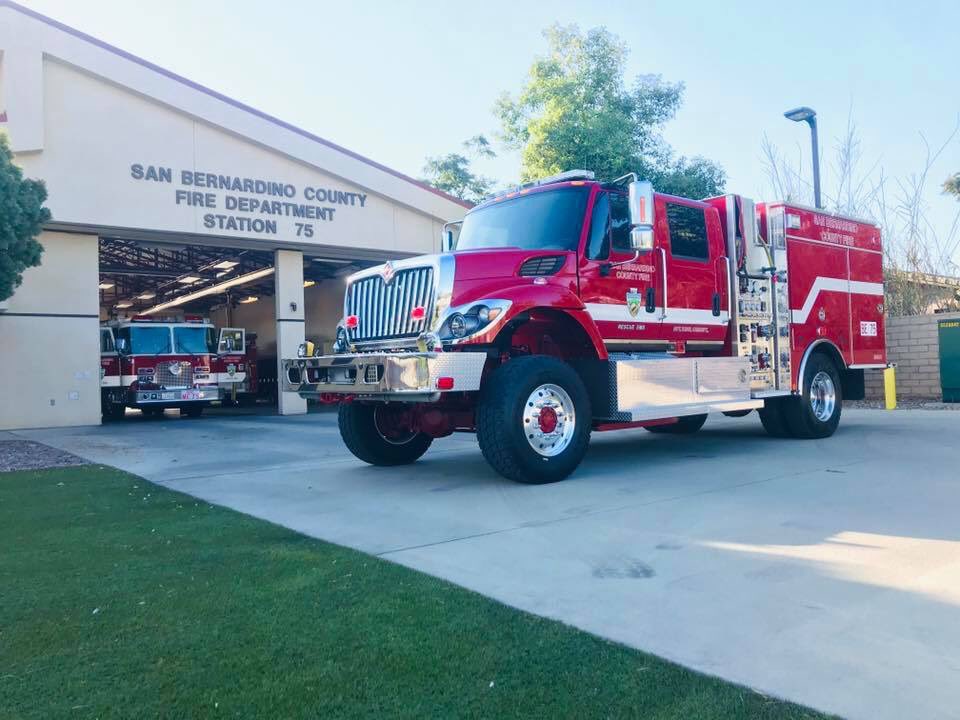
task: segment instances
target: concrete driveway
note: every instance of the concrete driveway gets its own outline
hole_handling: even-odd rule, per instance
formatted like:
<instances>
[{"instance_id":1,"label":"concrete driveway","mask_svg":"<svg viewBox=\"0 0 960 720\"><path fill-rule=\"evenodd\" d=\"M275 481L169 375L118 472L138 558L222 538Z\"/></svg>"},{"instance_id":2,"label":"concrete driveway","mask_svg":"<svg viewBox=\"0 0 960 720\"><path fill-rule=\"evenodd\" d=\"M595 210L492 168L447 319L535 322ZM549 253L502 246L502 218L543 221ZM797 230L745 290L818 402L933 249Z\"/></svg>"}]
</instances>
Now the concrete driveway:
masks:
<instances>
[{"instance_id":1,"label":"concrete driveway","mask_svg":"<svg viewBox=\"0 0 960 720\"><path fill-rule=\"evenodd\" d=\"M442 577L528 611L549 617L763 691L852 718L960 718L960 412L849 410L835 438L823 441L772 440L763 434L755 415L737 420L712 416L698 437L680 438L633 431L596 435L586 460L574 477L558 485L524 486L504 481L487 468L471 435L443 439L416 465L393 470L368 467L351 458L340 445L334 415L182 419L173 414L156 422L130 417L123 425L16 433L143 476L154 482Z\"/></svg>"}]
</instances>

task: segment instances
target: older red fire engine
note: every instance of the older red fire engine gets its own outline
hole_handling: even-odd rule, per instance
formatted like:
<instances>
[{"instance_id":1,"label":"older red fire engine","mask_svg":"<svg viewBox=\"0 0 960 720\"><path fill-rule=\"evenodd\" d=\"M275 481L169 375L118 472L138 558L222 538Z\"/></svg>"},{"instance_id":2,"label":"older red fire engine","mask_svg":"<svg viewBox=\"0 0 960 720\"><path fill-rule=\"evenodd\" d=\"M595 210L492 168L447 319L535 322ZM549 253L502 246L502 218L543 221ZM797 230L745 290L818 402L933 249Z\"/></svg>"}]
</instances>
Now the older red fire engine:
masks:
<instances>
[{"instance_id":1,"label":"older red fire engine","mask_svg":"<svg viewBox=\"0 0 960 720\"><path fill-rule=\"evenodd\" d=\"M197 418L211 402L231 393L245 381L244 330L234 328L221 329L218 336L215 327L200 316L186 315L179 319L158 319L147 315L112 321L101 328L101 394L103 414L108 418L121 418L127 407L140 409L146 414L159 415L167 408L178 408L182 414Z\"/></svg>"},{"instance_id":2,"label":"older red fire engine","mask_svg":"<svg viewBox=\"0 0 960 720\"><path fill-rule=\"evenodd\" d=\"M654 193L652 186L631 176L609 183L596 182L591 172L573 171L498 195L469 211L458 230L444 230L453 251L389 263L350 276L334 355L284 359L284 389L312 399L328 392L343 395L338 424L345 444L360 459L379 466L413 462L438 438L459 430L476 432L484 456L501 475L525 483L560 480L578 467L592 432L642 426L655 433L691 433L700 429L710 411L739 416L756 409L767 432L777 437L822 438L834 434L844 398L862 398L864 368L885 367L881 237L873 224L783 202L755 204L743 196L727 195L700 201Z\"/></svg>"}]
</instances>

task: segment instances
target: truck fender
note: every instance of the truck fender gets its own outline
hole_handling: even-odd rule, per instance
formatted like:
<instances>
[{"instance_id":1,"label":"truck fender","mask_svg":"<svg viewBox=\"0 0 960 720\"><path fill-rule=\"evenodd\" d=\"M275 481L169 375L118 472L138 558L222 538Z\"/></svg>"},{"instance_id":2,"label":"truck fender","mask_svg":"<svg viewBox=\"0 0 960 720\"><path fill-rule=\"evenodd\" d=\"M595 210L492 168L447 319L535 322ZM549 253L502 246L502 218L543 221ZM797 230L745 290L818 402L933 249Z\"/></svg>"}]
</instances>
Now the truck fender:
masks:
<instances>
[{"instance_id":1,"label":"truck fender","mask_svg":"<svg viewBox=\"0 0 960 720\"><path fill-rule=\"evenodd\" d=\"M824 338L820 338L811 343L805 350L796 375L793 379L793 390L796 392L802 392L802 381L808 360L814 352L824 352L836 364L837 369L844 377L847 372L847 366L842 354L837 346L831 341Z\"/></svg>"},{"instance_id":2,"label":"truck fender","mask_svg":"<svg viewBox=\"0 0 960 720\"><path fill-rule=\"evenodd\" d=\"M528 317L533 313L541 312L545 314L561 314L579 325L592 344L599 359L605 360L608 356L602 337L594 321L577 295L570 289L556 285L527 285L510 287L498 295L512 302L509 313L498 334L520 316Z\"/></svg>"}]
</instances>

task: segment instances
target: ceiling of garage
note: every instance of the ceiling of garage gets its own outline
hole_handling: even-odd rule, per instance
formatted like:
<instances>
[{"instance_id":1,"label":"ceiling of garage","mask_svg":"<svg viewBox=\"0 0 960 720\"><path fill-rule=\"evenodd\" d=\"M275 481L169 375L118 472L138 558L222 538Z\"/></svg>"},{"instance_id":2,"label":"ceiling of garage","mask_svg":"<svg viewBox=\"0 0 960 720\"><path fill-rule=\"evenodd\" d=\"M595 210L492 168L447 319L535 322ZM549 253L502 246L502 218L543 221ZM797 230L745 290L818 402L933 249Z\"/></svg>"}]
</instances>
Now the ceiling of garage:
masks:
<instances>
[{"instance_id":1,"label":"ceiling of garage","mask_svg":"<svg viewBox=\"0 0 960 720\"><path fill-rule=\"evenodd\" d=\"M100 305L110 313L114 311L131 314L217 286L239 277L273 267L273 253L247 249L241 250L192 245L163 244L104 237L100 241ZM193 312L205 312L215 306L229 302L234 306L247 297L267 297L273 295L274 286L272 274L191 300L181 308ZM370 262L357 262L323 258L304 258L304 282L318 282L370 265Z\"/></svg>"}]
</instances>

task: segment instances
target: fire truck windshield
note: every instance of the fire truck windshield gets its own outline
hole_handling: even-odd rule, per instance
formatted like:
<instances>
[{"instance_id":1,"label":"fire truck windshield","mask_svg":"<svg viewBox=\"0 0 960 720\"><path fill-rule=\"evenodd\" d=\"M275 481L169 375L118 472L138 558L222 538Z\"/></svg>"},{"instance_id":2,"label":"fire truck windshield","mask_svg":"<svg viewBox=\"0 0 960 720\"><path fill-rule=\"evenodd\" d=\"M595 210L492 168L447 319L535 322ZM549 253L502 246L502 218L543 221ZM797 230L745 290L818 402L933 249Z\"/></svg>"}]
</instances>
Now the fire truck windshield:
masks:
<instances>
[{"instance_id":1,"label":"fire truck windshield","mask_svg":"<svg viewBox=\"0 0 960 720\"><path fill-rule=\"evenodd\" d=\"M577 248L590 187L575 186L537 192L510 199L498 201L467 214L456 245L456 250L468 250L490 248L503 248L573 250Z\"/></svg>"},{"instance_id":2,"label":"fire truck windshield","mask_svg":"<svg viewBox=\"0 0 960 720\"><path fill-rule=\"evenodd\" d=\"M207 354L215 351L216 342L213 333L213 327L195 326L197 327L173 327L175 353Z\"/></svg>"},{"instance_id":3,"label":"fire truck windshield","mask_svg":"<svg viewBox=\"0 0 960 720\"><path fill-rule=\"evenodd\" d=\"M133 326L119 328L117 332L118 339L126 340L126 353L138 355L151 355L171 353L170 327L166 326Z\"/></svg>"}]
</instances>

